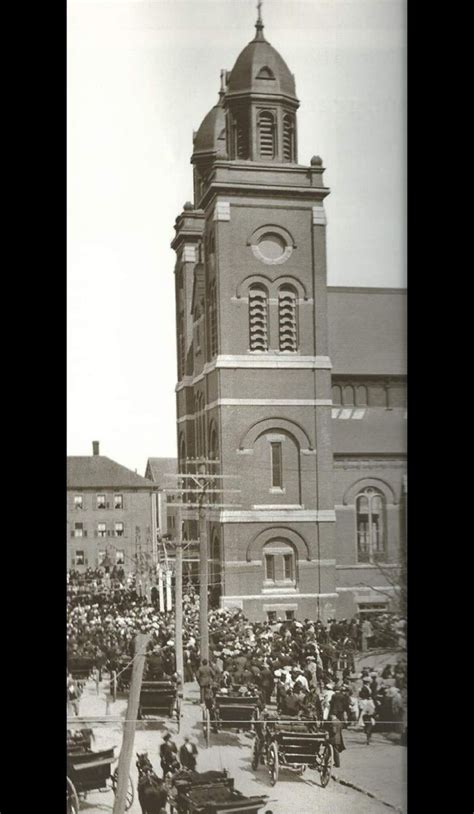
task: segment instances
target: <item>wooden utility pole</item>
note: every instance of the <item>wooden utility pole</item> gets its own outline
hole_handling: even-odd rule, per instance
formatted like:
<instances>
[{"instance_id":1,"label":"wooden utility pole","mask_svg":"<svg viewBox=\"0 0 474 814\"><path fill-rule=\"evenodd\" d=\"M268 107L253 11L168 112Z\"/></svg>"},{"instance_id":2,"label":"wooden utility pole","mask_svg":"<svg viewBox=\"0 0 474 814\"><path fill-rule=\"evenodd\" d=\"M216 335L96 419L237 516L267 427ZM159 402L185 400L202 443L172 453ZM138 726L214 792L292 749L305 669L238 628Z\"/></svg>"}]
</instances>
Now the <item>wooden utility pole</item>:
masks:
<instances>
[{"instance_id":1,"label":"wooden utility pole","mask_svg":"<svg viewBox=\"0 0 474 814\"><path fill-rule=\"evenodd\" d=\"M175 566L175 636L176 662L176 669L182 687L184 682L183 647L183 614L182 591L182 567L183 555L182 532L182 524L181 507L178 506L176 510L176 543Z\"/></svg>"},{"instance_id":2,"label":"wooden utility pole","mask_svg":"<svg viewBox=\"0 0 474 814\"><path fill-rule=\"evenodd\" d=\"M113 814L124 814L125 810L129 775L134 745L134 739L139 706L140 692L145 662L146 650L149 639L149 634L137 634L135 641L135 652L126 718L124 725L122 744L118 764L118 777L113 810Z\"/></svg>"},{"instance_id":3,"label":"wooden utility pole","mask_svg":"<svg viewBox=\"0 0 474 814\"><path fill-rule=\"evenodd\" d=\"M199 509L199 527L200 549L200 653L201 660L205 659L209 662L209 642L208 619L208 567L209 569L207 522L206 511L202 504ZM201 505L204 500L206 485L204 485L200 498Z\"/></svg>"}]
</instances>

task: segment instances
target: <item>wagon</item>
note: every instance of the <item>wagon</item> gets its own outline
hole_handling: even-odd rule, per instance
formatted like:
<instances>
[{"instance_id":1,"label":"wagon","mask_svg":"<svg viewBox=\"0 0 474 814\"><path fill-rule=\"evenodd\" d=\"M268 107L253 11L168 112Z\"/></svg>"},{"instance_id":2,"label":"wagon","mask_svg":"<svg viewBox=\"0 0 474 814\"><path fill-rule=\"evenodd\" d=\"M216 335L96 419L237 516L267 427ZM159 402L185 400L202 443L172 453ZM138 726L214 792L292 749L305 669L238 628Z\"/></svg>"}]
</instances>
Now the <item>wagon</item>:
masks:
<instances>
[{"instance_id":1,"label":"wagon","mask_svg":"<svg viewBox=\"0 0 474 814\"><path fill-rule=\"evenodd\" d=\"M70 656L67 661L67 667L68 671L74 680L78 682L85 682L90 676L94 667L94 661L92 658L83 656Z\"/></svg>"},{"instance_id":2,"label":"wagon","mask_svg":"<svg viewBox=\"0 0 474 814\"><path fill-rule=\"evenodd\" d=\"M270 774L271 784L275 785L278 780L280 767L303 774L307 767L319 771L322 788L327 786L331 776L333 761L333 748L329 741L329 733L323 729L318 729L315 724L296 719L285 719L281 718L277 721L266 721L258 727L252 750L252 767L255 771L261 763L267 767Z\"/></svg>"},{"instance_id":3,"label":"wagon","mask_svg":"<svg viewBox=\"0 0 474 814\"><path fill-rule=\"evenodd\" d=\"M112 764L116 762L115 753L115 747L99 751L93 751L90 747L91 739L87 734L91 730L82 730L83 738L71 738L69 732L68 736L67 769L67 814L79 814L79 798L84 797L91 791L105 792L110 791L116 792L118 775L118 769L112 772ZM126 812L130 809L134 799L134 789L131 779L129 777L126 800ZM76 743L71 742L76 739Z\"/></svg>"},{"instance_id":4,"label":"wagon","mask_svg":"<svg viewBox=\"0 0 474 814\"><path fill-rule=\"evenodd\" d=\"M171 814L258 814L268 798L264 795L247 797L234 789L234 781L224 772L211 772L200 775L193 773L193 777L189 779L174 779L176 794L171 803ZM215 776L211 781L205 782L210 774Z\"/></svg>"},{"instance_id":5,"label":"wagon","mask_svg":"<svg viewBox=\"0 0 474 814\"><path fill-rule=\"evenodd\" d=\"M224 694L217 692L213 697L208 699L203 707L202 716L203 729L206 742L209 746L211 729L216 733L223 729L236 729L246 731L254 729L256 723L260 718L260 701L258 696L252 695L244 696L238 693L232 694Z\"/></svg>"},{"instance_id":6,"label":"wagon","mask_svg":"<svg viewBox=\"0 0 474 814\"><path fill-rule=\"evenodd\" d=\"M144 681L141 686L138 715L138 719L143 719L151 716L155 717L165 715L169 717L176 716L178 733L180 728L180 700L177 686L171 681Z\"/></svg>"}]
</instances>

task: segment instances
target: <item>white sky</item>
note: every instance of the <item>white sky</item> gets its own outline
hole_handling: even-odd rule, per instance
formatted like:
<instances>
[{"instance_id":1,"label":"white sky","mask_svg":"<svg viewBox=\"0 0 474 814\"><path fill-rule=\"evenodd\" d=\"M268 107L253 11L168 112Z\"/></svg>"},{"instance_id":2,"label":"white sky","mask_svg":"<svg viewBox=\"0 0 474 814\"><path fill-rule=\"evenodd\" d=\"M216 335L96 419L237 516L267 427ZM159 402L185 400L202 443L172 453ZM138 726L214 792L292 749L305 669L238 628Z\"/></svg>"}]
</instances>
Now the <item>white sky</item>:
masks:
<instances>
[{"instance_id":1,"label":"white sky","mask_svg":"<svg viewBox=\"0 0 474 814\"><path fill-rule=\"evenodd\" d=\"M217 100L220 68L231 70L240 51L255 36L256 0L98 0L68 0L68 454L91 455L91 440L100 440L102 453L143 474L148 456L175 456L175 378L174 253L170 248L174 221L186 200L192 200L192 133ZM326 170L324 178L332 192L325 202L328 219L328 284L401 287L405 285L405 0L264 0L265 37L278 49L294 74L300 106L298 113L299 163L307 164L314 153L322 156Z\"/></svg>"}]
</instances>

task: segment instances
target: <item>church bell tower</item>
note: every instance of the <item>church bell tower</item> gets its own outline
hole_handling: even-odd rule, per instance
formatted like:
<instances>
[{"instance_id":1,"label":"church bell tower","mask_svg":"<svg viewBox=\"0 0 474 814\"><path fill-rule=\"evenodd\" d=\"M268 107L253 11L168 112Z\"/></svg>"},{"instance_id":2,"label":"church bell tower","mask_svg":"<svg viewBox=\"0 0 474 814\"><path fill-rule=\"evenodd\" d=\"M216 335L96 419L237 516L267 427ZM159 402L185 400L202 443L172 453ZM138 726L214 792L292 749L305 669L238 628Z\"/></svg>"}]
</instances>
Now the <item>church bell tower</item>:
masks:
<instances>
[{"instance_id":1,"label":"church bell tower","mask_svg":"<svg viewBox=\"0 0 474 814\"><path fill-rule=\"evenodd\" d=\"M322 159L314 156L308 166L297 162L297 97L294 77L278 51L265 39L260 4L255 36L241 52L230 72L222 71L218 101L204 119L193 139L194 201L185 205L175 224L177 345L178 353L177 415L179 471L183 471L191 457L217 461L213 471L232 477L231 486L240 490L237 507L217 507L208 512L210 604L240 607L250 619L327 618L335 615L336 602L332 442L331 437L331 362L328 353L325 198L330 190L324 185Z\"/></svg>"}]
</instances>

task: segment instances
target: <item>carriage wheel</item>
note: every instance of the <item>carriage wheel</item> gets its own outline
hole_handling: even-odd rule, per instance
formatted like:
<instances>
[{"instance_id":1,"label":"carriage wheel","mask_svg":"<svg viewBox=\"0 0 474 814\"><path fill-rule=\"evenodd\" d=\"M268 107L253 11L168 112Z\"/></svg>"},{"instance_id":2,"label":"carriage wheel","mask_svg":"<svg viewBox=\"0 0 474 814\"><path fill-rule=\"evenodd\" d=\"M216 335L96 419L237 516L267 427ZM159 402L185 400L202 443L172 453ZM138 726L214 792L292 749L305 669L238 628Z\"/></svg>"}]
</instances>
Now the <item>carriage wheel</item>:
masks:
<instances>
[{"instance_id":1,"label":"carriage wheel","mask_svg":"<svg viewBox=\"0 0 474 814\"><path fill-rule=\"evenodd\" d=\"M131 777L129 775L126 796L125 811L128 811L131 807L133 803L134 799L134 789ZM112 776L112 787L115 795L117 791L118 777L118 767L114 772Z\"/></svg>"},{"instance_id":2,"label":"carriage wheel","mask_svg":"<svg viewBox=\"0 0 474 814\"><path fill-rule=\"evenodd\" d=\"M180 708L180 703L179 698L177 695L176 702L176 706L177 728L178 734L180 731L180 721L181 717Z\"/></svg>"},{"instance_id":3,"label":"carriage wheel","mask_svg":"<svg viewBox=\"0 0 474 814\"><path fill-rule=\"evenodd\" d=\"M79 814L79 799L75 788L73 783L68 776L67 781L67 814Z\"/></svg>"},{"instance_id":4,"label":"carriage wheel","mask_svg":"<svg viewBox=\"0 0 474 814\"><path fill-rule=\"evenodd\" d=\"M327 743L323 746L323 753L321 758L320 767L320 775L321 785L323 788L327 786L331 777L332 770L333 764L333 749L331 744Z\"/></svg>"},{"instance_id":5,"label":"carriage wheel","mask_svg":"<svg viewBox=\"0 0 474 814\"><path fill-rule=\"evenodd\" d=\"M272 742L269 748L267 760L267 764L269 767L271 782L272 787L277 783L279 774L279 768L278 749L276 743Z\"/></svg>"},{"instance_id":6,"label":"carriage wheel","mask_svg":"<svg viewBox=\"0 0 474 814\"><path fill-rule=\"evenodd\" d=\"M252 749L252 753L251 766L254 771L258 769L259 763L259 752L260 750L259 745L259 741L257 737L255 737L253 743Z\"/></svg>"},{"instance_id":7,"label":"carriage wheel","mask_svg":"<svg viewBox=\"0 0 474 814\"><path fill-rule=\"evenodd\" d=\"M203 732L206 744L206 747L209 747L210 739L210 724L209 711L205 706L202 711L202 716Z\"/></svg>"}]
</instances>

